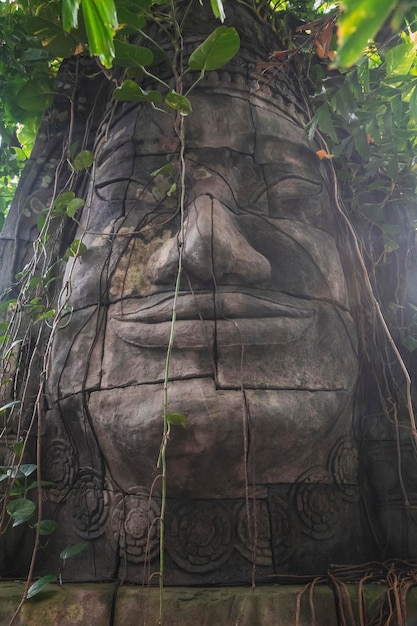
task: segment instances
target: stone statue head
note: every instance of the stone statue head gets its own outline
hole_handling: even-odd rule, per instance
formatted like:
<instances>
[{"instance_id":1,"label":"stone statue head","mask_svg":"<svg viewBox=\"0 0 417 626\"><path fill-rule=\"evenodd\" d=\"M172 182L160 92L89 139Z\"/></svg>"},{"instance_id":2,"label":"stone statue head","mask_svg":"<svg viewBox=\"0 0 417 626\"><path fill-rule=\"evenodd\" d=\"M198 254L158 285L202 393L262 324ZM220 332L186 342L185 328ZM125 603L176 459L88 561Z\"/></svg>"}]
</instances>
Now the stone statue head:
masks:
<instances>
[{"instance_id":1,"label":"stone statue head","mask_svg":"<svg viewBox=\"0 0 417 626\"><path fill-rule=\"evenodd\" d=\"M272 574L311 573L325 569L330 558L340 562L346 557L345 519L357 519L356 451L351 436L357 365L356 331L349 310L349 300L337 240L337 225L331 189L325 171L306 135L304 106L284 73L277 85L263 86L237 64L226 71L213 72L190 96L194 112L184 121L184 138L178 134L178 118L133 103L120 104L101 124L94 149L95 161L76 238L86 246L85 253L68 261L63 281L61 321L55 334L47 388L49 407L45 428L45 475L57 484L49 490L49 505L60 522L57 543L89 540L85 578L123 576L135 582L157 567L161 482L158 458L165 442L167 459L166 580L171 583L249 581L255 563L261 581ZM185 415L187 425L171 425L168 441L163 441L163 413Z\"/></svg>"},{"instance_id":2,"label":"stone statue head","mask_svg":"<svg viewBox=\"0 0 417 626\"><path fill-rule=\"evenodd\" d=\"M163 105L114 101L106 79L84 75L71 126L79 146L92 148L94 165L78 176L74 192L86 202L62 237L81 243L78 254L66 259L56 309L59 313L48 343L44 414L41 419L42 479L54 483L45 489L44 518L56 519L58 527L36 559L40 575L60 568L59 552L68 546L87 541L85 551L65 565L64 575L74 580L122 580L158 584L161 514L164 528L164 579L167 584L232 584L325 573L330 563L356 563L375 558L363 526L358 477L358 453L354 440L354 422L357 415L358 343L347 279L352 269L346 259L332 170L317 156L319 146L308 138L306 126L312 117L300 81L290 65L284 65L272 79L261 80L253 51L256 42L264 59L271 48L265 28L248 14L242 21L242 48L233 61L219 71L208 72L188 94L193 111L185 118ZM36 227L36 205L54 205L53 190L64 191L69 180L57 176L68 131L68 119L59 110L51 122L59 132L52 144L43 126L21 193L27 197L18 221L8 220L2 237L12 245L24 233L29 242ZM194 48L202 21L196 19L183 41ZM378 456L368 473L381 466L385 461ZM1 261L7 256L8 244L0 248ZM184 93L193 81L186 76Z\"/></svg>"}]
</instances>

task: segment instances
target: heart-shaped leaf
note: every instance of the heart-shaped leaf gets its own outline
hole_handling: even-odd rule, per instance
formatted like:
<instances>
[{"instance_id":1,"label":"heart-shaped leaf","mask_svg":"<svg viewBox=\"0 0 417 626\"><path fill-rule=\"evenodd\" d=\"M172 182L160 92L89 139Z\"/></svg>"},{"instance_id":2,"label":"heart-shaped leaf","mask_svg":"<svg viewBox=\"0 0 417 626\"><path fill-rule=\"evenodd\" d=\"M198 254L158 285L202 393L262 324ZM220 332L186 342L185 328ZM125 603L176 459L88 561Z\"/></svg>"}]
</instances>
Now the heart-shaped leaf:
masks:
<instances>
[{"instance_id":1,"label":"heart-shaped leaf","mask_svg":"<svg viewBox=\"0 0 417 626\"><path fill-rule=\"evenodd\" d=\"M158 91L144 91L135 81L129 80L125 80L120 87L116 88L113 92L113 97L117 100L121 101L144 102L160 102L162 99L162 94Z\"/></svg>"},{"instance_id":2,"label":"heart-shaped leaf","mask_svg":"<svg viewBox=\"0 0 417 626\"><path fill-rule=\"evenodd\" d=\"M179 111L181 115L186 116L192 112L192 107L190 101L184 96L172 90L166 95L165 102L169 107Z\"/></svg>"},{"instance_id":3,"label":"heart-shaped leaf","mask_svg":"<svg viewBox=\"0 0 417 626\"><path fill-rule=\"evenodd\" d=\"M198 46L196 50L191 55L189 59L189 67L193 70L215 70L221 67L230 61L238 51L240 47L240 39L235 27L220 26L208 36L204 42Z\"/></svg>"},{"instance_id":4,"label":"heart-shaped leaf","mask_svg":"<svg viewBox=\"0 0 417 626\"><path fill-rule=\"evenodd\" d=\"M123 67L132 68L139 68L145 66L151 65L153 61L153 54L151 49L140 46L127 43L119 40L114 41L115 54L114 63Z\"/></svg>"}]
</instances>

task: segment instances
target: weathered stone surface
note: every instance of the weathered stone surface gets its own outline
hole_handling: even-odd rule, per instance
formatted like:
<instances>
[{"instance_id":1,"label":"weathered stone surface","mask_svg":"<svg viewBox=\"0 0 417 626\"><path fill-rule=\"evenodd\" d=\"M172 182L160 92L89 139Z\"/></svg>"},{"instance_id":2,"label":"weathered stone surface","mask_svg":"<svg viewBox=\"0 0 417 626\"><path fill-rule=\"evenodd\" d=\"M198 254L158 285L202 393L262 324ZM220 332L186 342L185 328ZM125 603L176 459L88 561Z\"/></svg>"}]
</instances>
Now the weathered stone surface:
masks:
<instances>
[{"instance_id":1,"label":"weathered stone surface","mask_svg":"<svg viewBox=\"0 0 417 626\"><path fill-rule=\"evenodd\" d=\"M237 96L233 100L233 115L225 115L226 110L230 105L229 94L220 94L211 92L209 101L205 96L205 90L194 93L191 99L194 109L201 111L201 117L190 118L190 123L188 129L187 141L190 149L199 148L225 148L234 150L243 154L252 154L255 146L255 133L251 116L251 111L245 98ZM201 124L202 119L210 120L209 124Z\"/></svg>"},{"instance_id":2,"label":"weathered stone surface","mask_svg":"<svg viewBox=\"0 0 417 626\"><path fill-rule=\"evenodd\" d=\"M105 326L104 311L96 306L68 313L62 317L60 325L56 332L56 341L53 348L52 357L53 365L48 373L47 392L52 401L93 388L99 388L101 376L102 338Z\"/></svg>"},{"instance_id":3,"label":"weathered stone surface","mask_svg":"<svg viewBox=\"0 0 417 626\"><path fill-rule=\"evenodd\" d=\"M111 619L113 600L118 587L113 584L105 584L76 585L66 584L64 586L50 585L39 595L25 602L15 622L16 626L68 626L72 625L85 626L107 626L111 624ZM0 588L0 626L7 626L22 596L24 588L23 584L13 583L1 583Z\"/></svg>"},{"instance_id":4,"label":"weathered stone surface","mask_svg":"<svg viewBox=\"0 0 417 626\"><path fill-rule=\"evenodd\" d=\"M179 593L172 589L167 589L164 593L164 612L166 623L170 626L185 626L198 624L202 626L209 626L239 624L239 626L268 626L272 624L279 624L283 626L295 626L297 595L302 588L281 587L275 586L267 588L258 588L254 590L242 588L210 590L198 589L187 589ZM148 593L145 589L140 596L136 590L123 587L119 591L116 603L114 626L132 626L142 622L136 621L139 614L148 626L158 626L159 599L153 590ZM330 589L316 588L314 596L317 623L321 626L336 626L337 619L334 601ZM311 619L311 611L305 597L300 610L300 626L307 626Z\"/></svg>"},{"instance_id":5,"label":"weathered stone surface","mask_svg":"<svg viewBox=\"0 0 417 626\"><path fill-rule=\"evenodd\" d=\"M221 497L232 497L243 493L245 481L242 465L243 431L243 394L239 391L216 391L213 381L204 378L172 382L169 409L172 413L185 413L187 420L187 428L175 427L172 432L167 452L169 465L172 469L168 475L170 497L202 497L201 485L204 484L204 496L212 498ZM91 393L89 407L99 444L108 464L112 466L112 476L123 491L135 485L150 488L158 474L156 467L162 434L161 402L163 397L163 385L142 385ZM216 463L204 452L208 449L220 449L227 460L227 472L221 464ZM158 480L155 485L157 493L161 490ZM130 459L138 459L133 464Z\"/></svg>"},{"instance_id":6,"label":"weathered stone surface","mask_svg":"<svg viewBox=\"0 0 417 626\"><path fill-rule=\"evenodd\" d=\"M323 626L339 626L343 617L346 621L353 618L359 624L359 585L344 585L339 596L326 585L281 585L259 586L254 589L242 587L215 589L193 588L165 588L163 592L163 626L236 626L269 626L277 624L281 626L309 626L316 624ZM74 584L66 583L61 587L50 585L38 596L26 602L15 624L19 626L36 626L46 624L50 626L69 626L73 624L80 626L158 626L160 614L159 593L158 589L137 588L107 584ZM386 591L385 585L363 585L362 590L362 614L366 620L376 619L377 626L386 626L389 614L392 621L393 606L386 605L387 613L380 613ZM22 595L23 584L3 582L0 586L0 626L8 626L10 618ZM407 592L403 610L407 625L414 626L417 615L417 597L416 588Z\"/></svg>"},{"instance_id":7,"label":"weathered stone surface","mask_svg":"<svg viewBox=\"0 0 417 626\"><path fill-rule=\"evenodd\" d=\"M344 585L339 597L326 585L281 585L259 586L253 590L247 587L215 589L193 588L165 588L163 594L163 626L236 626L269 626L277 624L281 626L297 626L310 626L315 623L321 626L339 626L341 617L348 621L351 617L359 624L359 589L357 585ZM158 589L137 588L107 584L74 584L66 583L61 587L50 585L38 596L26 602L15 624L19 626L35 626L43 624L50 626L68 626L74 624L81 626L158 626L160 613ZM388 612L384 617L380 612L386 591L385 585L363 585L362 590L362 614L368 621L380 614L378 626L384 626L393 609L386 605ZM0 626L8 626L10 618L22 595L23 584L3 582L0 586ZM417 589L411 589L406 595L405 609L407 626L414 626L417 615Z\"/></svg>"}]
</instances>

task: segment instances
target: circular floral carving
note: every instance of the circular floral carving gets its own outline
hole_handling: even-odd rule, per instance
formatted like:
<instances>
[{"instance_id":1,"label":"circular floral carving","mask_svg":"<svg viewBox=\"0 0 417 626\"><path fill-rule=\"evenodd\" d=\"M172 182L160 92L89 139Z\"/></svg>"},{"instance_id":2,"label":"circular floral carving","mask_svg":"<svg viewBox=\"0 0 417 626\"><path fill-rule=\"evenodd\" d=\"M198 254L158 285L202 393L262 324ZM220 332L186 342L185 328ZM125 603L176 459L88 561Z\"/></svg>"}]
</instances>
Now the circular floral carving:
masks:
<instances>
[{"instance_id":1,"label":"circular floral carving","mask_svg":"<svg viewBox=\"0 0 417 626\"><path fill-rule=\"evenodd\" d=\"M53 485L45 489L45 494L48 499L57 503L63 501L68 494L74 482L77 469L76 466L74 451L68 442L62 439L54 439L45 451L42 467L42 473L44 479L53 483Z\"/></svg>"},{"instance_id":2,"label":"circular floral carving","mask_svg":"<svg viewBox=\"0 0 417 626\"><path fill-rule=\"evenodd\" d=\"M271 521L273 545L273 558L275 566L285 563L291 557L295 550L296 544L296 520L290 502L282 496L277 494L271 494L269 500L271 515Z\"/></svg>"},{"instance_id":3,"label":"circular floral carving","mask_svg":"<svg viewBox=\"0 0 417 626\"><path fill-rule=\"evenodd\" d=\"M105 529L104 527L108 516L109 508L109 495L103 484L103 479L96 470L88 469L82 469L79 473L77 480L71 491L69 498L72 511L72 526L75 532L81 537L87 539L93 539L97 538L103 534Z\"/></svg>"},{"instance_id":4,"label":"circular floral carving","mask_svg":"<svg viewBox=\"0 0 417 626\"><path fill-rule=\"evenodd\" d=\"M299 517L304 526L303 532L311 537L315 539L325 539L333 536L340 520L340 512L341 508L340 493L331 482L331 478L328 472L324 468L316 467L307 472L300 477L301 482L298 483L295 488L295 497L296 509Z\"/></svg>"},{"instance_id":5,"label":"circular floral carving","mask_svg":"<svg viewBox=\"0 0 417 626\"><path fill-rule=\"evenodd\" d=\"M171 522L169 528L169 538L167 542L167 549L172 559L179 567L188 572L203 573L215 570L227 561L233 549L233 534L231 517L225 505L220 502L208 501L194 501L178 505L172 512Z\"/></svg>"},{"instance_id":6,"label":"circular floral carving","mask_svg":"<svg viewBox=\"0 0 417 626\"><path fill-rule=\"evenodd\" d=\"M248 502L249 507L245 501L238 507L237 514L237 540L236 547L240 554L251 563L255 557L255 564L262 566L268 566L272 565L271 536L269 514L267 503L262 500L256 500L255 507L253 501Z\"/></svg>"},{"instance_id":7,"label":"circular floral carving","mask_svg":"<svg viewBox=\"0 0 417 626\"><path fill-rule=\"evenodd\" d=\"M141 563L152 559L158 554L159 546L159 525L157 521L160 515L160 508L157 502L149 497L149 492L139 487L132 487L127 494L120 498L114 509L111 520L113 535L119 548L120 556L133 563Z\"/></svg>"},{"instance_id":8,"label":"circular floral carving","mask_svg":"<svg viewBox=\"0 0 417 626\"><path fill-rule=\"evenodd\" d=\"M353 441L348 438L343 438L337 445L332 455L331 466L333 476L335 482L342 493L345 500L352 501L357 501L359 497L358 478L358 451Z\"/></svg>"}]
</instances>

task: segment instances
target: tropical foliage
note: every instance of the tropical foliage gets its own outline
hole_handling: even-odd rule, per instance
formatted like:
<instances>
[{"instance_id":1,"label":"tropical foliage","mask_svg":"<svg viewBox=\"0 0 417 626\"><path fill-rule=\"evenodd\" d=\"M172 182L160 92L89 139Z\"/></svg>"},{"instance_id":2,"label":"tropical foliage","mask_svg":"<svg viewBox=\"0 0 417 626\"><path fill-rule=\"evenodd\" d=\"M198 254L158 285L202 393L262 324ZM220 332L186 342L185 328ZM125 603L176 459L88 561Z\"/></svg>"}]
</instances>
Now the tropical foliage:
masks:
<instances>
[{"instance_id":1,"label":"tropical foliage","mask_svg":"<svg viewBox=\"0 0 417 626\"><path fill-rule=\"evenodd\" d=\"M413 32L416 11L404 1L395 10L396 0L345 0L341 8L327 2L279 0L246 0L259 14L267 8L273 10L275 22L288 34L289 47L292 52L300 50L304 55L312 50L322 58L330 58L335 47L334 26L337 17L339 44L336 60L341 68L356 62L374 35L386 24L391 13L391 29L387 42L369 49L353 72L339 75L333 81L324 73L314 78L322 103L313 125L328 131L334 144L339 146L337 152L359 148L362 157L369 154L366 137L370 137L381 153L399 152L403 159L413 143L413 136L407 130L417 117L417 101L415 57L416 38ZM54 79L61 60L72 55L85 54L96 56L104 72L114 65L128 68L132 78L154 63L155 48L130 45L129 36L145 32L149 24L159 23L163 27L168 3L164 0L43 0L18 0L0 3L0 34L2 41L0 61L0 132L2 149L0 155L0 226L14 193L20 170L29 154L42 113L52 103L55 91ZM222 26L203 51L196 51L190 60L190 69L210 70L214 68L218 56L222 65L229 49L232 56L238 44L237 34ZM117 99L157 102L163 97L158 91L146 95L136 83L126 81L114 94ZM351 140L340 143L327 114L329 106L338 126L346 127ZM210 0L214 15L224 22L228 6L220 0ZM171 93L167 102L179 107L189 105ZM301 34L305 36L301 48L297 41ZM390 166L392 173L395 166L391 157ZM344 103L342 94L348 96Z\"/></svg>"},{"instance_id":2,"label":"tropical foliage","mask_svg":"<svg viewBox=\"0 0 417 626\"><path fill-rule=\"evenodd\" d=\"M372 159L372 168L386 155L394 180L395 158L390 153L399 154L401 162L407 161L416 140L410 131L417 117L417 101L415 55L416 38L413 31L416 11L409 3L403 1L397 9L395 0L346 0L341 7L327 2L279 0L244 0L259 13L272 10L275 22L287 36L289 52L313 53L330 61L337 46L336 62L342 69L357 61L374 36L383 26L389 35L378 45L372 45L360 59L357 68L331 78L326 71L313 76L321 105L311 129L320 128L329 135L337 153L357 149L366 161L370 150L366 137L370 137L381 156ZM55 92L54 79L62 58L80 54L96 56L104 72L115 65L126 68L133 79L156 61L160 52L150 46L146 48L129 43L129 36L146 32L149 25L156 22L163 27L169 2L158 0L18 0L0 3L0 34L2 42L0 61L0 133L2 149L0 153L0 227L14 193L20 170L30 152L42 113L52 103ZM224 26L219 29L203 51L196 51L190 60L190 69L211 70L218 60L223 64L229 50L232 56L238 45L237 35ZM145 93L134 81L126 81L114 94L117 99L156 102L162 100L160 92ZM214 15L223 22L227 15L227 5L220 0L210 0ZM188 103L170 93L167 103L187 110ZM348 138L336 134L333 127L335 123L349 134ZM339 38L338 45L335 36L335 22ZM330 122L329 111L334 120Z\"/></svg>"}]
</instances>

